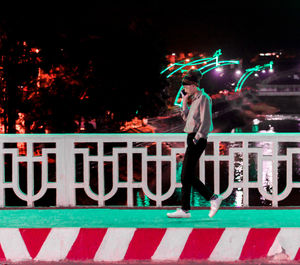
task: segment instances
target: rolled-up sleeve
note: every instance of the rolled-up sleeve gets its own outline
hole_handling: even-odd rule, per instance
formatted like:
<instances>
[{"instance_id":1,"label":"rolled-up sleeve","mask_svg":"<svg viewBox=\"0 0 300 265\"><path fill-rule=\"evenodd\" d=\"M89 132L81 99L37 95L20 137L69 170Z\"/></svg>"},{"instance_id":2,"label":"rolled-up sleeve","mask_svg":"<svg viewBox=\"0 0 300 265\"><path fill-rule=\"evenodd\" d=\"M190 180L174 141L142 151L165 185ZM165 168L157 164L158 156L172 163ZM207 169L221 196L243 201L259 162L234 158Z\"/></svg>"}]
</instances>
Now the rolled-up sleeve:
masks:
<instances>
[{"instance_id":1,"label":"rolled-up sleeve","mask_svg":"<svg viewBox=\"0 0 300 265\"><path fill-rule=\"evenodd\" d=\"M207 97L203 96L202 95L201 101L199 105L200 111L200 125L198 130L195 136L195 139L198 140L201 138L207 138L209 131L210 133L213 129L212 114L212 106L211 99Z\"/></svg>"}]
</instances>

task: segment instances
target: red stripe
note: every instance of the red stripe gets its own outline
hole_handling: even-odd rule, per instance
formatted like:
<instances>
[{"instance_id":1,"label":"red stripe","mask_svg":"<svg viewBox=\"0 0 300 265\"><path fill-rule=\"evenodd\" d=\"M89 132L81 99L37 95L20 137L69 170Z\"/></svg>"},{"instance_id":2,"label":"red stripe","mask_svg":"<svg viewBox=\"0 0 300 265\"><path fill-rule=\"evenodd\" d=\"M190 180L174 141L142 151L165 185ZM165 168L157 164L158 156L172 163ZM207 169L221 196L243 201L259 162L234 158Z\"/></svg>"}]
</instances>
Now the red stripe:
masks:
<instances>
[{"instance_id":1,"label":"red stripe","mask_svg":"<svg viewBox=\"0 0 300 265\"><path fill-rule=\"evenodd\" d=\"M51 228L28 228L24 229L20 228L19 230L25 244L32 259L34 259L37 255L46 239L50 232Z\"/></svg>"},{"instance_id":2,"label":"red stripe","mask_svg":"<svg viewBox=\"0 0 300 265\"><path fill-rule=\"evenodd\" d=\"M299 247L297 254L295 256L294 260L300 260L300 249Z\"/></svg>"},{"instance_id":3,"label":"red stripe","mask_svg":"<svg viewBox=\"0 0 300 265\"><path fill-rule=\"evenodd\" d=\"M127 250L127 252L124 258L124 260L150 260L153 255L161 241L166 231L166 229L158 228L137 228Z\"/></svg>"},{"instance_id":4,"label":"red stripe","mask_svg":"<svg viewBox=\"0 0 300 265\"><path fill-rule=\"evenodd\" d=\"M299 248L295 256L294 260L300 260L300 248Z\"/></svg>"},{"instance_id":5,"label":"red stripe","mask_svg":"<svg viewBox=\"0 0 300 265\"><path fill-rule=\"evenodd\" d=\"M264 257L266 257L276 237L280 230L280 228L252 228L249 232L246 241L244 245L240 256L240 260L252 259L256 259Z\"/></svg>"},{"instance_id":6,"label":"red stripe","mask_svg":"<svg viewBox=\"0 0 300 265\"><path fill-rule=\"evenodd\" d=\"M0 261L5 261L6 259L5 255L1 246L0 244Z\"/></svg>"},{"instance_id":7,"label":"red stripe","mask_svg":"<svg viewBox=\"0 0 300 265\"><path fill-rule=\"evenodd\" d=\"M93 259L106 233L107 229L108 228L81 228L77 238L68 254L66 258L68 260L86 260Z\"/></svg>"},{"instance_id":8,"label":"red stripe","mask_svg":"<svg viewBox=\"0 0 300 265\"><path fill-rule=\"evenodd\" d=\"M206 229L193 229L191 233L181 254L180 259L207 259L210 255L214 249L220 238L225 229L223 228L208 228Z\"/></svg>"}]
</instances>

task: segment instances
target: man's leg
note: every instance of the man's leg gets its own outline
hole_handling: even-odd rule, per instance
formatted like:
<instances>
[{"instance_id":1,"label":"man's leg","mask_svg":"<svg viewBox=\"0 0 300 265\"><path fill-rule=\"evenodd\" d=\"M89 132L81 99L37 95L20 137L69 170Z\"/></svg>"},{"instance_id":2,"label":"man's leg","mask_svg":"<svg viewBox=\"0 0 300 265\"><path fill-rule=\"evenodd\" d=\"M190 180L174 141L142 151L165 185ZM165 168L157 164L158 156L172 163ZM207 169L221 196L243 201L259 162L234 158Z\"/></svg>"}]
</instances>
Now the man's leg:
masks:
<instances>
[{"instance_id":1,"label":"man's leg","mask_svg":"<svg viewBox=\"0 0 300 265\"><path fill-rule=\"evenodd\" d=\"M196 178L195 173L195 169L198 161L201 155L205 149L207 142L205 139L200 139L196 146L192 141L192 137L188 137L188 146L184 158L181 177L182 187L182 209L188 211L190 208L190 198L191 188L192 184L206 199L209 195L208 201L210 199L210 195L211 191L207 189L203 183L200 180Z\"/></svg>"},{"instance_id":2,"label":"man's leg","mask_svg":"<svg viewBox=\"0 0 300 265\"><path fill-rule=\"evenodd\" d=\"M197 162L195 158L195 154L192 148L188 147L185 154L182 169L181 175L182 191L182 210L186 211L190 210L190 197L192 182L192 175L194 174L194 170Z\"/></svg>"},{"instance_id":3,"label":"man's leg","mask_svg":"<svg viewBox=\"0 0 300 265\"><path fill-rule=\"evenodd\" d=\"M208 201L213 197L214 193L203 183L197 178L195 174L193 174L192 181L192 186ZM197 148L197 154L195 155L199 156L196 162L197 163L201 155L204 151L207 145L207 140L202 138L201 138L197 144L195 148Z\"/></svg>"},{"instance_id":4,"label":"man's leg","mask_svg":"<svg viewBox=\"0 0 300 265\"><path fill-rule=\"evenodd\" d=\"M182 205L181 209L177 209L177 211L172 213L167 213L168 218L188 218L192 215L188 212L190 209L190 195L192 182L192 178L194 174L194 170L198 160L195 151L194 145L192 141L193 138L195 134L189 134L187 140L188 146L185 153L182 170L181 176L182 188Z\"/></svg>"}]
</instances>

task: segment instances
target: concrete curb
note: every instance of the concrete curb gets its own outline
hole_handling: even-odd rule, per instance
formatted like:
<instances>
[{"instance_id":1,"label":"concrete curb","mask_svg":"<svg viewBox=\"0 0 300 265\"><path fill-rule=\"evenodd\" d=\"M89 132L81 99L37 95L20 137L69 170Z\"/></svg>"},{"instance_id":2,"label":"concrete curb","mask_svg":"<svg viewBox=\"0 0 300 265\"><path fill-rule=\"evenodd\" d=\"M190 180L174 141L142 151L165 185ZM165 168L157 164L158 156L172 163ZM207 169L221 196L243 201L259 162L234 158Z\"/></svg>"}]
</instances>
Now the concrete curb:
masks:
<instances>
[{"instance_id":1,"label":"concrete curb","mask_svg":"<svg viewBox=\"0 0 300 265\"><path fill-rule=\"evenodd\" d=\"M0 261L10 261L14 262L27 261L84 261L107 262L137 260L168 261L189 260L224 261L228 262L263 259L282 260L300 260L300 228L25 228L0 228Z\"/></svg>"}]
</instances>

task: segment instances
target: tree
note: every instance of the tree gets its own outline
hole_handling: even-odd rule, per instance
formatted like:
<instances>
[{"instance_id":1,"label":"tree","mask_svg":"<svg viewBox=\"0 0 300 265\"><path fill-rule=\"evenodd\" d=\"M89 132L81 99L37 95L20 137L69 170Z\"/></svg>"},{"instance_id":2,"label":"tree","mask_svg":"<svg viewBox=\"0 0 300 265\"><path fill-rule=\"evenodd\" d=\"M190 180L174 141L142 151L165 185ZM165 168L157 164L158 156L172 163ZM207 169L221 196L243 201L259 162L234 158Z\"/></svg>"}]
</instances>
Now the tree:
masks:
<instances>
[{"instance_id":1,"label":"tree","mask_svg":"<svg viewBox=\"0 0 300 265\"><path fill-rule=\"evenodd\" d=\"M78 125L74 122L84 116L85 120L96 119L98 131L106 126L112 131L117 131L121 123L132 118L137 115L141 117L159 115L166 107L164 91L165 84L160 74L165 52L161 41L150 21L146 18L122 15L116 22L104 27L103 21L98 22L97 26L88 27L79 20L71 16L67 17L73 24L63 23L57 28L58 21L62 22L61 17L38 15L34 14L30 17L23 15L12 18L2 18L2 36L7 36L3 43L1 50L5 81L3 101L1 105L7 104L7 120L9 131L13 132L14 123L18 112L25 113L26 127L26 132L44 132L46 128L51 132L59 133L78 131ZM35 46L39 53L31 51Z\"/></svg>"}]
</instances>

